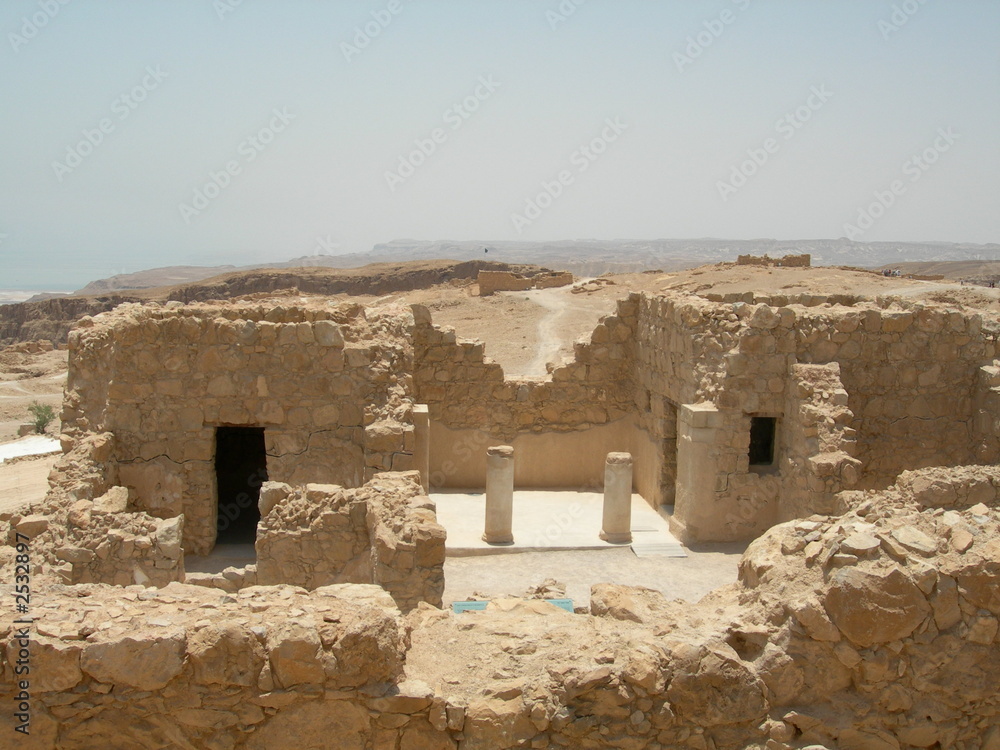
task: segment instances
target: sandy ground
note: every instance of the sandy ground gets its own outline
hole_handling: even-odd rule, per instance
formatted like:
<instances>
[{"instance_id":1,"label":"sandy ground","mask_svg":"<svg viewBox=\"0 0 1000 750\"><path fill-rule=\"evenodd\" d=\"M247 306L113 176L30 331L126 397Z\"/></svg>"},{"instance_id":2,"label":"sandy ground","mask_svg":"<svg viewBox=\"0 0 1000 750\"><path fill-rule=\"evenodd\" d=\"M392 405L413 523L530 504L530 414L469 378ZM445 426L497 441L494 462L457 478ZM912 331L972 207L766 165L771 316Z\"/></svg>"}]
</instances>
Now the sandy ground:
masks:
<instances>
[{"instance_id":1,"label":"sandy ground","mask_svg":"<svg viewBox=\"0 0 1000 750\"><path fill-rule=\"evenodd\" d=\"M573 356L573 344L579 336L589 335L602 316L615 313L617 299L627 294L629 288L619 285L627 279L637 279L650 285L653 277L643 274L615 277L623 281L590 292L573 294L570 287L520 292L500 292L487 297L478 297L478 285L442 286L395 295L385 301L425 304L429 309L435 324L454 328L459 338L480 340L485 343L486 356L500 364L508 376L545 376L547 362L558 363L564 358Z\"/></svg>"},{"instance_id":2,"label":"sandy ground","mask_svg":"<svg viewBox=\"0 0 1000 750\"><path fill-rule=\"evenodd\" d=\"M529 552L496 556L450 557L445 560L445 605L471 598L489 598L504 595L519 596L550 578L565 585L567 597L572 598L575 606L589 606L590 586L597 583L614 583L641 586L661 591L669 598L695 602L719 586L736 581L738 564L746 544L716 544L687 547L688 557L638 557L628 548L602 550Z\"/></svg>"},{"instance_id":3,"label":"sandy ground","mask_svg":"<svg viewBox=\"0 0 1000 750\"><path fill-rule=\"evenodd\" d=\"M855 271L829 267L799 268L769 268L721 264L717 266L707 266L656 277L661 290L672 289L702 294L708 292L720 293L753 291L758 293L797 294L807 293L824 294L854 294L866 296L891 295L955 306L960 306L1000 312L1000 289L963 285L956 281L922 281L893 277L884 277L877 272Z\"/></svg>"},{"instance_id":4,"label":"sandy ground","mask_svg":"<svg viewBox=\"0 0 1000 750\"><path fill-rule=\"evenodd\" d=\"M544 376L546 362L559 363L563 358L572 357L574 341L589 334L602 316L615 313L616 302L632 291L658 292L672 290L701 294L754 291L762 294L849 293L865 296L893 295L958 307L1000 312L1000 289L964 285L949 281L921 281L883 276L874 272L825 267L805 268L768 268L721 264L671 273L618 274L602 277L601 284L578 282L587 292L573 293L571 287L521 292L501 292L489 297L479 297L477 284L447 285L381 298L376 302L419 303L429 307L435 324L453 327L460 338L483 340L487 356L502 365L506 375Z\"/></svg>"},{"instance_id":5,"label":"sandy ground","mask_svg":"<svg viewBox=\"0 0 1000 750\"><path fill-rule=\"evenodd\" d=\"M0 464L0 512L9 512L30 502L41 500L47 492L48 486L47 479L50 471L60 454L33 459L24 459L13 462Z\"/></svg>"},{"instance_id":6,"label":"sandy ground","mask_svg":"<svg viewBox=\"0 0 1000 750\"><path fill-rule=\"evenodd\" d=\"M40 354L23 354L7 350L0 353L0 443L16 439L18 426L32 420L26 407L34 401L53 406L57 417L48 429L49 434L58 434L58 416L61 406L63 389L66 381L67 351L51 351Z\"/></svg>"}]
</instances>

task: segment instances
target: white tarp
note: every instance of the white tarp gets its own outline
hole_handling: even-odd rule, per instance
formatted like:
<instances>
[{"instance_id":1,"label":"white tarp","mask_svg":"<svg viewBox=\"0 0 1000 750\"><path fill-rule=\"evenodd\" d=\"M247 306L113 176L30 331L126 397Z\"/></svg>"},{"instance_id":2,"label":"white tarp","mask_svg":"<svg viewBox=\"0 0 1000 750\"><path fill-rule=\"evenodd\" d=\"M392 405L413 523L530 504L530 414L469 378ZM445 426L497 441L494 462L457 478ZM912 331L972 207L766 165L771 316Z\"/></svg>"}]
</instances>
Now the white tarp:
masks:
<instances>
[{"instance_id":1,"label":"white tarp","mask_svg":"<svg viewBox=\"0 0 1000 750\"><path fill-rule=\"evenodd\" d=\"M45 435L31 435L12 442L0 444L0 463L9 458L36 455L43 455L61 451L61 446L59 440Z\"/></svg>"}]
</instances>

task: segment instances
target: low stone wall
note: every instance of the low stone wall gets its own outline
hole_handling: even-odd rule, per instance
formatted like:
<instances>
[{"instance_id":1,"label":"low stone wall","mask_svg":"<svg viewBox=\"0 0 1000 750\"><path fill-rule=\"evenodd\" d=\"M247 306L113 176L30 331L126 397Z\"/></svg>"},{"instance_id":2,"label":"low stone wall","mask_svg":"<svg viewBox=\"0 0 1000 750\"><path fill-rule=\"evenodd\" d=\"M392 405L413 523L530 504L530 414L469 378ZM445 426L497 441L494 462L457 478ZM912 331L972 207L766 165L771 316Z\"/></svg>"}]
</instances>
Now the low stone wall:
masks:
<instances>
[{"instance_id":1,"label":"low stone wall","mask_svg":"<svg viewBox=\"0 0 1000 750\"><path fill-rule=\"evenodd\" d=\"M557 288L572 285L575 279L573 274L569 272L551 272L537 275L533 278L535 288L540 289Z\"/></svg>"},{"instance_id":2,"label":"low stone wall","mask_svg":"<svg viewBox=\"0 0 1000 750\"><path fill-rule=\"evenodd\" d=\"M290 584L310 589L338 583L374 583L386 589L404 613L423 602L440 607L444 587L445 529L437 523L432 500L423 495L417 472L380 474L361 488L351 490L333 485L310 484L296 489L280 483L266 482L261 489L261 521L258 527L256 575L251 581L261 585Z\"/></svg>"},{"instance_id":3,"label":"low stone wall","mask_svg":"<svg viewBox=\"0 0 1000 750\"><path fill-rule=\"evenodd\" d=\"M489 296L499 291L523 291L533 288L534 283L531 278L510 272L496 271L479 271L477 279L480 296Z\"/></svg>"},{"instance_id":4,"label":"low stone wall","mask_svg":"<svg viewBox=\"0 0 1000 750\"><path fill-rule=\"evenodd\" d=\"M4 351L9 352L27 354L38 354L52 351L58 348L58 345L47 339L32 340L14 343L8 346Z\"/></svg>"},{"instance_id":5,"label":"low stone wall","mask_svg":"<svg viewBox=\"0 0 1000 750\"><path fill-rule=\"evenodd\" d=\"M30 673L25 673L31 696L30 735L15 735L16 720L11 711L0 712L0 733L24 750L36 748L135 747L213 748L300 748L327 747L334 737L350 746L363 747L354 731L362 727L371 736L368 704L388 716L392 709L425 709L430 700L408 702L392 696L402 671L406 635L398 612L385 592L373 586L332 586L307 594L292 586L250 588L233 595L194 586L173 584L161 590L91 586L47 591L32 608L37 626L29 628ZM21 649L11 617L5 609L0 617L3 648L0 694L11 707L17 691L13 666Z\"/></svg>"},{"instance_id":6,"label":"low stone wall","mask_svg":"<svg viewBox=\"0 0 1000 750\"><path fill-rule=\"evenodd\" d=\"M43 579L71 584L101 582L123 585L137 584L161 586L184 578L182 549L183 517L159 519L142 512L130 512L128 489L115 485L117 467L112 457L113 439L110 434L96 434L65 443L71 450L58 460L50 476L50 491L43 500L17 512L0 514L0 537L8 546L0 546L0 569L12 573L13 547L17 533L27 536L34 551L33 574Z\"/></svg>"},{"instance_id":7,"label":"low stone wall","mask_svg":"<svg viewBox=\"0 0 1000 750\"><path fill-rule=\"evenodd\" d=\"M574 275L569 272L542 272L532 276L502 271L479 271L477 280L480 296L489 296L499 291L525 291L533 288L542 289L561 287L570 285L574 283Z\"/></svg>"}]
</instances>

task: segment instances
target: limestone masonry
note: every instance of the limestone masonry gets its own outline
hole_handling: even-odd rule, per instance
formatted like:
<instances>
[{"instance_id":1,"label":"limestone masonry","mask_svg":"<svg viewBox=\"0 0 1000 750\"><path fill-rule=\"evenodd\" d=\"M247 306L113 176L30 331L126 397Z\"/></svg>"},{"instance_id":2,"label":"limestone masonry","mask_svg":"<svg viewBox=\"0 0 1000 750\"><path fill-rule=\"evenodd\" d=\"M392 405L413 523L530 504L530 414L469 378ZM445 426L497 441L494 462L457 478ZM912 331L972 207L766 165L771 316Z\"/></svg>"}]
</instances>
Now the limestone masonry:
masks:
<instances>
[{"instance_id":1,"label":"limestone masonry","mask_svg":"<svg viewBox=\"0 0 1000 750\"><path fill-rule=\"evenodd\" d=\"M20 649L31 650L31 736L17 736L16 747L283 748L491 749L517 747L722 748L1000 749L1000 360L998 320L988 314L894 297L628 294L545 378L507 377L478 342L460 340L419 305L372 308L315 297L255 297L227 302L128 304L79 322L69 336L70 368L62 416L63 448L43 503L1 516L0 737L13 738ZM541 601L497 600L486 611L455 616L441 608L446 540L427 489L486 488L487 456L504 458L498 446L513 447L515 487L601 487L608 466L629 470L635 491L666 515L684 542L755 540L742 558L739 583L716 590L696 605L669 601L658 592L608 584L594 588L590 614L570 614ZM240 543L255 545L256 563L217 574L186 574L185 557ZM13 604L18 540L30 539L33 620L28 647ZM481 294L523 280L480 273Z\"/></svg>"},{"instance_id":2,"label":"limestone masonry","mask_svg":"<svg viewBox=\"0 0 1000 750\"><path fill-rule=\"evenodd\" d=\"M571 285L574 281L573 274L568 272L549 272L539 273L533 276L528 276L512 272L501 271L479 270L477 280L481 296L489 296L498 291L522 291L534 288L541 289L552 288Z\"/></svg>"}]
</instances>

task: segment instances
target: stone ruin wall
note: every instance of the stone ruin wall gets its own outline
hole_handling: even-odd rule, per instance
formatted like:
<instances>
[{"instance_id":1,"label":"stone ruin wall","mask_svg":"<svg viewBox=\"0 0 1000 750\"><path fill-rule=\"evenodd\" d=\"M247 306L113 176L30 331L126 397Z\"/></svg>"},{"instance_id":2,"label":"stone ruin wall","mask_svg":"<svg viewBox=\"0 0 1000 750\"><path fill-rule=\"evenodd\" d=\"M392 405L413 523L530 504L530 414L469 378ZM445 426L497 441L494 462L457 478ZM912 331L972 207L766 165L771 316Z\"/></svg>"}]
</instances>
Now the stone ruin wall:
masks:
<instances>
[{"instance_id":1,"label":"stone ruin wall","mask_svg":"<svg viewBox=\"0 0 1000 750\"><path fill-rule=\"evenodd\" d=\"M104 433L83 436L73 442L71 449L57 461L50 476L50 489L44 500L29 507L26 511L0 513L0 568L6 569L14 557L15 531L30 537L35 549L33 575L62 583L88 583L101 582L118 585L136 584L158 586L184 579L182 540L183 518L158 519L144 512L125 512L128 499L127 490L116 485L117 465L113 457L113 435Z\"/></svg>"},{"instance_id":2,"label":"stone ruin wall","mask_svg":"<svg viewBox=\"0 0 1000 750\"><path fill-rule=\"evenodd\" d=\"M66 402L76 414L45 505L24 516L0 516L0 529L9 546L15 529L32 537L40 589L32 642L33 737L23 747L88 747L96 744L228 748L324 746L331 736L357 738L356 747L489 749L523 746L788 750L809 742L848 748L1000 748L1000 704L994 686L1000 663L1000 468L980 466L895 472L909 463L995 461L1000 380L992 323L953 311L908 304L826 307L725 304L668 295L626 299L549 383L508 383L475 343L459 342L414 309L414 389L444 387L431 409L434 418L460 420L453 394L485 408L475 419L497 419L499 438L544 429L543 406L561 407L560 436L584 433L596 426L571 415L573 386L614 388L618 422L635 423L669 446L671 423L715 479L700 499L739 534L748 531L740 493L766 500L755 512L800 518L765 532L743 556L739 584L716 591L699 604L673 603L649 590L607 585L594 588L589 617L529 605L497 602L496 611L455 617L419 604L440 596L443 535L412 477L379 474L366 489L267 486L260 566L253 579L227 592L182 584L186 523L148 513L121 484L120 440L103 431L118 418L107 394L120 386L112 370L106 390L96 374L102 350L120 361L102 320L84 326L78 385ZM744 466L749 413L779 414L781 476L754 474ZM892 397L922 408L952 390L952 410L921 417L884 445L864 442L892 418L869 403ZM13 705L18 644L12 593L5 586L0 623L0 700ZM392 596L365 586L322 586L333 573L326 554L336 552L359 580L379 582ZM186 321L183 313L123 311L138 319L119 330L171 330L156 319ZM361 450L384 457L374 444L394 432L372 412ZM92 581L165 587L52 586L46 572L72 583ZM377 359L369 376L393 405L395 394ZM273 577L311 586L254 586ZM15 551L0 549L0 565L10 571ZM2 713L0 731L13 732L11 714ZM281 549L290 543L298 551L298 563ZM517 414L538 414L520 429ZM635 362L636 381L621 378Z\"/></svg>"},{"instance_id":3,"label":"stone ruin wall","mask_svg":"<svg viewBox=\"0 0 1000 750\"><path fill-rule=\"evenodd\" d=\"M413 433L407 397L412 356L408 341L408 314L365 317L364 309L355 305L307 307L207 305L180 306L170 302L166 308L128 305L97 319L84 318L70 337L70 372L63 412L64 431L70 435L105 431L113 433L119 481L131 489L133 506L160 518L186 515L185 549L196 554L207 554L214 542L217 509L213 466L216 425L264 426L269 479L295 484L318 482L358 487L376 471L412 469Z\"/></svg>"},{"instance_id":4,"label":"stone ruin wall","mask_svg":"<svg viewBox=\"0 0 1000 750\"><path fill-rule=\"evenodd\" d=\"M534 284L532 278L511 272L495 271L479 271L477 278L480 296L489 296L499 291L525 291L533 288Z\"/></svg>"},{"instance_id":5,"label":"stone ruin wall","mask_svg":"<svg viewBox=\"0 0 1000 750\"><path fill-rule=\"evenodd\" d=\"M230 591L257 584L285 582L312 588L340 582L381 584L405 612L421 601L441 604L445 530L437 524L433 504L422 492L418 474L391 472L412 465L414 434L411 416L408 334L413 320L407 309L366 316L360 307L239 308L181 307L169 304L165 307L128 307L112 315L84 321L72 337L72 370L64 407L64 456L57 462L46 499L23 512L0 514L0 538L12 545L16 531L39 541L36 574L52 582L163 586L179 580ZM257 564L212 575L185 575L184 554L206 554L215 541L214 422L264 426L270 479L261 501ZM302 465L295 465L296 454L275 448L296 439L302 427ZM328 433L344 437L350 451L331 450ZM329 479L330 484L303 483L312 478Z\"/></svg>"},{"instance_id":6,"label":"stone ruin wall","mask_svg":"<svg viewBox=\"0 0 1000 750\"><path fill-rule=\"evenodd\" d=\"M426 307L414 306L414 391L417 402L428 405L436 456L432 455L431 484L442 486L484 486L484 456L487 445L508 442L530 446L515 458L516 481L523 486L563 486L576 483L600 484L606 452L630 449L632 401L630 365L636 313L636 300L619 301L617 314L604 317L591 335L575 343L573 360L553 367L546 380L526 377L505 377L501 366L486 357L482 342L458 340L453 330L434 326ZM529 465L533 457L538 466ZM472 468L460 465L472 462Z\"/></svg>"},{"instance_id":7,"label":"stone ruin wall","mask_svg":"<svg viewBox=\"0 0 1000 750\"><path fill-rule=\"evenodd\" d=\"M571 285L574 281L574 275L569 272L543 272L530 276L504 271L479 271L477 278L480 296L489 296L500 291L525 291L531 289L546 289Z\"/></svg>"},{"instance_id":8,"label":"stone ruin wall","mask_svg":"<svg viewBox=\"0 0 1000 750\"><path fill-rule=\"evenodd\" d=\"M290 584L310 590L338 583L376 584L386 590L404 613L423 602L440 607L444 589L445 529L437 523L434 503L422 493L418 473L381 473L357 490L330 485L308 484L299 490L277 482L264 483L261 499L262 519L258 529L255 584L262 585Z\"/></svg>"},{"instance_id":9,"label":"stone ruin wall","mask_svg":"<svg viewBox=\"0 0 1000 750\"><path fill-rule=\"evenodd\" d=\"M162 588L87 586L47 589L36 605L37 632L31 635L32 734L19 748L120 746L216 748L324 748L336 736L343 747L484 750L525 747L691 748L695 750L789 750L809 744L846 748L992 750L1000 744L1000 702L994 684L1000 665L1000 470L993 466L907 472L888 490L842 493L843 516L815 516L777 526L751 545L742 559L738 583L712 593L699 604L672 601L652 590L605 584L594 587L590 615L574 615L539 602L496 602L485 612L454 615L421 605L403 620L386 593L369 586L329 586L308 593L294 586L250 587L232 594L174 583ZM9 595L0 612L0 701L13 706L17 689L12 671L20 649ZM0 712L0 731L13 732L14 716Z\"/></svg>"},{"instance_id":10,"label":"stone ruin wall","mask_svg":"<svg viewBox=\"0 0 1000 750\"><path fill-rule=\"evenodd\" d=\"M811 254L786 255L780 258L771 258L766 254L762 256L746 255L739 255L736 262L737 265L770 266L785 267L811 267Z\"/></svg>"},{"instance_id":11,"label":"stone ruin wall","mask_svg":"<svg viewBox=\"0 0 1000 750\"><path fill-rule=\"evenodd\" d=\"M574 283L574 275L570 272L548 272L534 276L534 287L538 289L544 289L568 286Z\"/></svg>"},{"instance_id":12,"label":"stone ruin wall","mask_svg":"<svg viewBox=\"0 0 1000 750\"><path fill-rule=\"evenodd\" d=\"M233 592L252 585L289 584L311 589L338 583L378 584L384 588L402 611L408 612L422 601L439 607L444 587L445 529L437 523L434 505L423 493L417 472L383 472L359 488L312 484L294 488L280 482L263 483L256 563L241 569L228 568L221 574L186 574L183 556L189 549L184 515L162 519L131 507L128 488L114 484L113 435L107 434L83 436L57 463L52 474L53 484L45 500L23 511L0 513L0 570L12 563L16 532L32 538L35 580L51 583L162 586L179 581Z\"/></svg>"},{"instance_id":13,"label":"stone ruin wall","mask_svg":"<svg viewBox=\"0 0 1000 750\"><path fill-rule=\"evenodd\" d=\"M668 294L642 298L637 344L638 402L641 422L653 440L670 442L675 404L708 404L707 410L679 408L676 432L678 445L697 458L694 474L680 475L682 492L713 486L683 503L704 515L689 529L677 529L701 540L752 538L776 521L829 509L836 492L853 487L886 487L905 469L995 461L998 456L996 407L996 321L983 322L983 315L889 299L844 306L811 297L804 306L786 298L782 307L738 301L724 303ZM750 416L778 418L777 472L754 471L748 465ZM804 365L832 367L825 374Z\"/></svg>"},{"instance_id":14,"label":"stone ruin wall","mask_svg":"<svg viewBox=\"0 0 1000 750\"><path fill-rule=\"evenodd\" d=\"M475 458L491 442L527 441L529 435L550 435L550 441L538 444L568 466L585 452L596 467L596 450L629 450L636 458L636 489L654 506L676 502L675 489L692 494L681 504L703 515L685 528L681 517L676 531L695 539L722 541L753 538L778 521L831 509L835 495L845 488L889 486L904 469L995 461L1000 454L998 422L1000 371L995 365L997 324L976 314L895 299L865 300L847 295L754 298L753 294L711 299L669 293L655 296L634 294L620 302L618 311L577 344L575 360L554 369L548 381L504 377L501 368L484 357L482 343L457 341L453 332L434 327L425 311L416 314L414 381L418 400L428 404L442 444L455 443L455 464ZM752 469L747 458L751 416L778 419L775 471ZM570 442L575 434L592 436L589 444ZM678 451L693 458L679 467ZM601 433L601 427L615 426L617 434ZM438 461L432 474L447 475Z\"/></svg>"}]
</instances>

